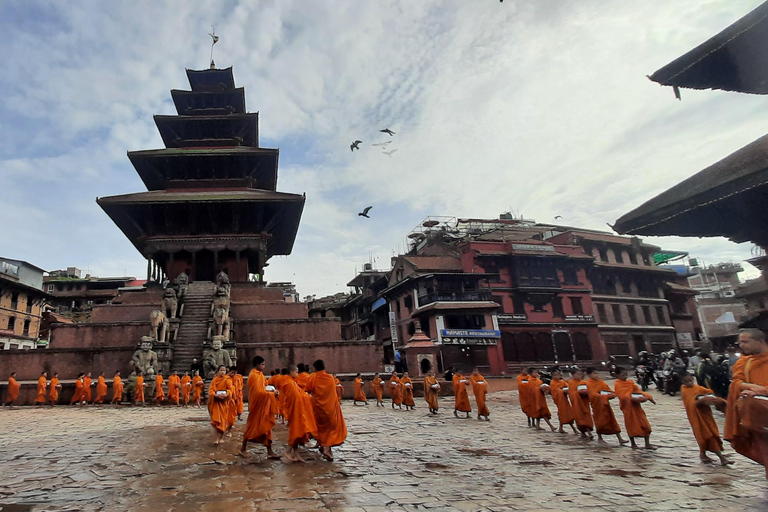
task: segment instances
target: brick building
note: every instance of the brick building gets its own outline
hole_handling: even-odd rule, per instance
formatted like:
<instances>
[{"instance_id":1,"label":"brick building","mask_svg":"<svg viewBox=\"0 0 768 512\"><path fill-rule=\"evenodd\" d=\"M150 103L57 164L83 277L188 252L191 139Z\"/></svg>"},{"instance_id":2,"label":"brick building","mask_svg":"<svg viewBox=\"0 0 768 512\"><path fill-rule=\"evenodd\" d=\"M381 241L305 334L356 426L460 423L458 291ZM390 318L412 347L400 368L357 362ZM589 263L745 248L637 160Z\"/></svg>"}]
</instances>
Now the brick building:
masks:
<instances>
[{"instance_id":1,"label":"brick building","mask_svg":"<svg viewBox=\"0 0 768 512\"><path fill-rule=\"evenodd\" d=\"M120 289L131 286L143 286L145 281L139 281L134 277L99 277L88 274L81 278L81 270L75 267L68 267L67 269L50 271L47 276L43 276L43 288L50 296L50 304L56 313L68 315L89 312L94 305L110 304L118 295Z\"/></svg>"},{"instance_id":2,"label":"brick building","mask_svg":"<svg viewBox=\"0 0 768 512\"><path fill-rule=\"evenodd\" d=\"M6 349L17 348L37 348L38 339L43 310L47 296L42 287L44 270L32 264L25 261L6 258L0 258L0 348Z\"/></svg>"}]
</instances>

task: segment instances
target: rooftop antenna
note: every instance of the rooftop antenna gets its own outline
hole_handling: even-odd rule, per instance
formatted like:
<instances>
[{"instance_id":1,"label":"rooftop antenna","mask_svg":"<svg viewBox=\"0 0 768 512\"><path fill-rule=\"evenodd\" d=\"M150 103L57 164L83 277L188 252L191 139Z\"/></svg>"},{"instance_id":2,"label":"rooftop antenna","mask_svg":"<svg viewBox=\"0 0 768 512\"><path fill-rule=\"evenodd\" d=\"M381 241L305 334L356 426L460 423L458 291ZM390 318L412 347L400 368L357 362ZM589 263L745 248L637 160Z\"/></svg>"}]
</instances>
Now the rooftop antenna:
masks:
<instances>
[{"instance_id":1,"label":"rooftop antenna","mask_svg":"<svg viewBox=\"0 0 768 512\"><path fill-rule=\"evenodd\" d=\"M212 42L210 56L210 69L215 69L215 64L213 58L214 45L218 42L219 38L219 36L215 35L215 28L212 24L212 33L208 34L212 37Z\"/></svg>"}]
</instances>

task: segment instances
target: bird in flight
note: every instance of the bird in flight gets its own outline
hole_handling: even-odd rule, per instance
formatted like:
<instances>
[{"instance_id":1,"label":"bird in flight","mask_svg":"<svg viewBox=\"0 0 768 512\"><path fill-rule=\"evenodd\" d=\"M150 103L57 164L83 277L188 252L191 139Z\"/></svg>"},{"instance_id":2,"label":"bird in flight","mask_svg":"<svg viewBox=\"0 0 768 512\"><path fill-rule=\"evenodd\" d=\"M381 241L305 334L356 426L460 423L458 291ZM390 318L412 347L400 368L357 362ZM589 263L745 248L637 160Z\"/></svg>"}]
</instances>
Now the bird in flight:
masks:
<instances>
[{"instance_id":1,"label":"bird in flight","mask_svg":"<svg viewBox=\"0 0 768 512\"><path fill-rule=\"evenodd\" d=\"M359 216L367 218L370 218L368 214L368 213L373 207L374 206L369 206L365 208L364 209L362 212L358 213L358 217Z\"/></svg>"},{"instance_id":2,"label":"bird in flight","mask_svg":"<svg viewBox=\"0 0 768 512\"><path fill-rule=\"evenodd\" d=\"M382 146L382 147L387 145L391 143L392 142L391 140L386 142L371 144L374 146Z\"/></svg>"},{"instance_id":3,"label":"bird in flight","mask_svg":"<svg viewBox=\"0 0 768 512\"><path fill-rule=\"evenodd\" d=\"M380 132L390 134L388 135L392 136L396 133L392 131L388 128L386 128L384 129L379 130Z\"/></svg>"},{"instance_id":4,"label":"bird in flight","mask_svg":"<svg viewBox=\"0 0 768 512\"><path fill-rule=\"evenodd\" d=\"M562 219L562 216L558 215L556 216L555 216L553 220Z\"/></svg>"},{"instance_id":5,"label":"bird in flight","mask_svg":"<svg viewBox=\"0 0 768 512\"><path fill-rule=\"evenodd\" d=\"M360 144L364 141L359 140L355 140L350 146L351 151L354 151L355 149L359 150L359 144Z\"/></svg>"},{"instance_id":6,"label":"bird in flight","mask_svg":"<svg viewBox=\"0 0 768 512\"><path fill-rule=\"evenodd\" d=\"M398 149L392 149L394 150L387 151L383 151L383 154L385 154L390 157L391 157L394 152L398 151Z\"/></svg>"}]
</instances>

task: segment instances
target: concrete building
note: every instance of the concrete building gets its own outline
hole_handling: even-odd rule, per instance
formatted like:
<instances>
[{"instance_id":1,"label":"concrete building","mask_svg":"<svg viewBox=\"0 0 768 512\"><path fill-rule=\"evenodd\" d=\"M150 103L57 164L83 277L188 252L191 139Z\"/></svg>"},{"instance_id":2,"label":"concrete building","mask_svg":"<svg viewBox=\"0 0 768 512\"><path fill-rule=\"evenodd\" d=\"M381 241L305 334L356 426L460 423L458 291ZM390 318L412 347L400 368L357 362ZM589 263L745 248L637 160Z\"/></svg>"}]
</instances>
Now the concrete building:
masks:
<instances>
[{"instance_id":1,"label":"concrete building","mask_svg":"<svg viewBox=\"0 0 768 512\"><path fill-rule=\"evenodd\" d=\"M43 310L47 296L42 287L44 270L26 261L0 257L0 348L6 349L37 349L39 333Z\"/></svg>"},{"instance_id":2,"label":"concrete building","mask_svg":"<svg viewBox=\"0 0 768 512\"><path fill-rule=\"evenodd\" d=\"M747 314L746 304L736 296L736 291L741 284L737 274L743 271L743 267L739 264L733 263L720 263L715 265L691 267L691 274L688 278L689 287L699 293L696 297L696 305L702 332L701 337L715 350L723 350L727 345L735 342L738 336L738 324Z\"/></svg>"}]
</instances>

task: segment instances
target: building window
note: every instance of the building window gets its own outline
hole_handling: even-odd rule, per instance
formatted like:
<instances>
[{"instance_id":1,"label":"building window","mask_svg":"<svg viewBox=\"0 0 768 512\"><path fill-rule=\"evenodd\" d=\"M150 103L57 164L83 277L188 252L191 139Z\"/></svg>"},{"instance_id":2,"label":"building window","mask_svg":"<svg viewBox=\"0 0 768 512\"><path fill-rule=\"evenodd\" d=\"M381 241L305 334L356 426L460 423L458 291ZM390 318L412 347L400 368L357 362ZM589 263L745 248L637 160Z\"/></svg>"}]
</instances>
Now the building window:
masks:
<instances>
[{"instance_id":1,"label":"building window","mask_svg":"<svg viewBox=\"0 0 768 512\"><path fill-rule=\"evenodd\" d=\"M637 265L637 258L636 253L632 250L628 250L628 258L630 263L634 265Z\"/></svg>"},{"instance_id":2,"label":"building window","mask_svg":"<svg viewBox=\"0 0 768 512\"><path fill-rule=\"evenodd\" d=\"M522 297L518 295L513 295L513 312L516 314L526 314L524 301Z\"/></svg>"},{"instance_id":3,"label":"building window","mask_svg":"<svg viewBox=\"0 0 768 512\"><path fill-rule=\"evenodd\" d=\"M18 305L19 293L17 292L13 292L11 298L11 309L16 310L18 309Z\"/></svg>"},{"instance_id":4,"label":"building window","mask_svg":"<svg viewBox=\"0 0 768 512\"><path fill-rule=\"evenodd\" d=\"M445 315L445 324L447 329L483 329L485 326L485 315Z\"/></svg>"},{"instance_id":5,"label":"building window","mask_svg":"<svg viewBox=\"0 0 768 512\"><path fill-rule=\"evenodd\" d=\"M605 305L600 303L596 305L598 314L598 321L605 324L605 323L609 323L607 317L606 312Z\"/></svg>"},{"instance_id":6,"label":"building window","mask_svg":"<svg viewBox=\"0 0 768 512\"><path fill-rule=\"evenodd\" d=\"M413 298L409 295L404 298L403 303L405 307L408 311L409 313L413 311Z\"/></svg>"},{"instance_id":7,"label":"building window","mask_svg":"<svg viewBox=\"0 0 768 512\"><path fill-rule=\"evenodd\" d=\"M624 263L623 256L623 251L620 249L614 249L614 253L616 262L619 263Z\"/></svg>"},{"instance_id":8,"label":"building window","mask_svg":"<svg viewBox=\"0 0 768 512\"><path fill-rule=\"evenodd\" d=\"M53 293L55 289L55 285L53 284L48 284L47 288L47 292L49 293Z\"/></svg>"},{"instance_id":9,"label":"building window","mask_svg":"<svg viewBox=\"0 0 768 512\"><path fill-rule=\"evenodd\" d=\"M7 329L12 332L15 330L15 322L16 318L12 316L11 315L8 319Z\"/></svg>"},{"instance_id":10,"label":"building window","mask_svg":"<svg viewBox=\"0 0 768 512\"><path fill-rule=\"evenodd\" d=\"M666 325L666 319L664 313L664 308L661 306L656 306L656 310L658 319L659 321L659 325Z\"/></svg>"},{"instance_id":11,"label":"building window","mask_svg":"<svg viewBox=\"0 0 768 512\"><path fill-rule=\"evenodd\" d=\"M598 248L600 260L603 262L607 262L609 261L608 256L607 249L603 248Z\"/></svg>"},{"instance_id":12,"label":"building window","mask_svg":"<svg viewBox=\"0 0 768 512\"><path fill-rule=\"evenodd\" d=\"M621 282L622 287L622 291L625 293L631 294L632 293L631 280L629 279L622 279Z\"/></svg>"},{"instance_id":13,"label":"building window","mask_svg":"<svg viewBox=\"0 0 768 512\"><path fill-rule=\"evenodd\" d=\"M623 321L621 309L620 305L616 304L615 304L611 306L613 307L612 308L614 319L614 324L623 324Z\"/></svg>"},{"instance_id":14,"label":"building window","mask_svg":"<svg viewBox=\"0 0 768 512\"><path fill-rule=\"evenodd\" d=\"M25 320L23 330L23 335L28 336L29 336L30 324L31 323L30 320Z\"/></svg>"},{"instance_id":15,"label":"building window","mask_svg":"<svg viewBox=\"0 0 768 512\"><path fill-rule=\"evenodd\" d=\"M553 317L560 318L564 318L563 304L562 297L555 297L552 302Z\"/></svg>"},{"instance_id":16,"label":"building window","mask_svg":"<svg viewBox=\"0 0 768 512\"><path fill-rule=\"evenodd\" d=\"M501 343L505 361L519 361L520 359L518 354L515 336L513 333L502 332L501 337Z\"/></svg>"},{"instance_id":17,"label":"building window","mask_svg":"<svg viewBox=\"0 0 768 512\"><path fill-rule=\"evenodd\" d=\"M609 295L616 295L616 285L612 277L598 274L593 278L593 290L596 294Z\"/></svg>"},{"instance_id":18,"label":"building window","mask_svg":"<svg viewBox=\"0 0 768 512\"><path fill-rule=\"evenodd\" d=\"M28 298L26 305L26 313L31 314L32 312L33 303L31 299Z\"/></svg>"},{"instance_id":19,"label":"building window","mask_svg":"<svg viewBox=\"0 0 768 512\"><path fill-rule=\"evenodd\" d=\"M652 316L651 317L650 307L648 306L642 306L642 309L644 318L646 325L653 325Z\"/></svg>"},{"instance_id":20,"label":"building window","mask_svg":"<svg viewBox=\"0 0 768 512\"><path fill-rule=\"evenodd\" d=\"M638 323L637 318L636 310L635 306L630 304L627 307L630 323L634 325Z\"/></svg>"},{"instance_id":21,"label":"building window","mask_svg":"<svg viewBox=\"0 0 768 512\"><path fill-rule=\"evenodd\" d=\"M570 297L571 307L574 316L575 315L584 315L581 299L580 297Z\"/></svg>"},{"instance_id":22,"label":"building window","mask_svg":"<svg viewBox=\"0 0 768 512\"><path fill-rule=\"evenodd\" d=\"M563 278L564 284L569 285L576 285L580 284L578 278L577 270L573 266L568 266L563 269Z\"/></svg>"}]
</instances>

